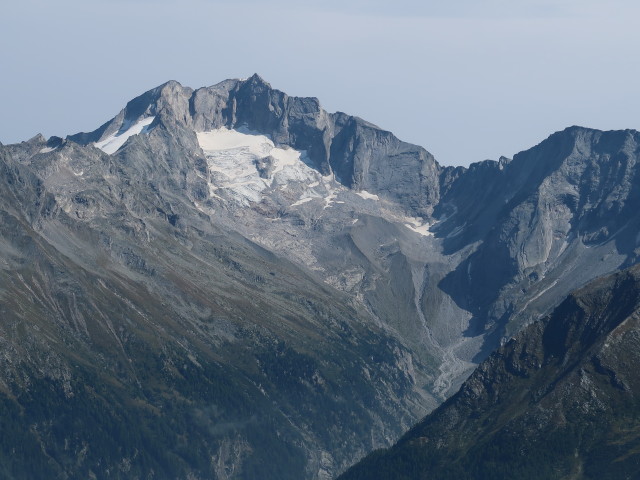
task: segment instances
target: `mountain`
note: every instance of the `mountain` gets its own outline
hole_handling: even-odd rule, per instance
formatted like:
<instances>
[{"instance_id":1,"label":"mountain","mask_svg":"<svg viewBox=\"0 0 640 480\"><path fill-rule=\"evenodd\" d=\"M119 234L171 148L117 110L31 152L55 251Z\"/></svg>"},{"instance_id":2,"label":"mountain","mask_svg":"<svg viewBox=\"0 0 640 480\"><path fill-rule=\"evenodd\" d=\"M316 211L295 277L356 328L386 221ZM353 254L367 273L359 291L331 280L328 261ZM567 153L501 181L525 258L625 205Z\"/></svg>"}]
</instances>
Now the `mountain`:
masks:
<instances>
[{"instance_id":1,"label":"mountain","mask_svg":"<svg viewBox=\"0 0 640 480\"><path fill-rule=\"evenodd\" d=\"M640 196L638 158L640 135L632 130L607 132L573 127L553 135L536 147L516 155L511 162L477 165L453 181L441 204L443 211L453 211L437 231L445 238L444 251L456 251L479 242L479 246L443 281L442 286L467 310L473 312L473 328L477 331L494 330L507 338L538 314L543 313L560 298L591 279L637 262ZM460 290L473 293L460 295Z\"/></svg>"},{"instance_id":2,"label":"mountain","mask_svg":"<svg viewBox=\"0 0 640 480\"><path fill-rule=\"evenodd\" d=\"M390 443L424 409L415 390L410 353L346 295L322 282L310 271L242 237L195 206L209 194L209 184L200 177L207 167L195 134L179 122L180 88L173 82L150 94L153 104L132 101L121 115L101 130L103 152L89 141L34 138L21 144L0 147L1 227L2 371L0 386L2 436L0 476L8 478L328 478L374 447ZM148 108L151 116L137 122ZM118 137L128 137L117 149Z\"/></svg>"},{"instance_id":3,"label":"mountain","mask_svg":"<svg viewBox=\"0 0 640 480\"><path fill-rule=\"evenodd\" d=\"M0 447L4 476L127 478L331 478L373 449L389 446L409 427L451 395L489 353L524 326L553 309L571 291L600 276L638 262L638 131L606 132L575 127L554 134L539 145L510 159L480 162L468 168L441 167L429 152L357 117L324 111L316 98L288 97L256 75L195 90L170 81L130 101L121 112L96 130L63 138L37 136L20 144L0 146L0 293L3 311L0 395L8 413L0 421L15 439ZM15 455L12 445L19 441L27 455Z\"/></svg>"},{"instance_id":4,"label":"mountain","mask_svg":"<svg viewBox=\"0 0 640 480\"><path fill-rule=\"evenodd\" d=\"M595 281L570 295L549 315L523 330L484 361L455 395L411 430L393 448L376 452L338 478L343 479L512 479L607 479L640 478L640 403L638 399L640 380L637 374L640 334L640 267L635 267Z\"/></svg>"}]
</instances>

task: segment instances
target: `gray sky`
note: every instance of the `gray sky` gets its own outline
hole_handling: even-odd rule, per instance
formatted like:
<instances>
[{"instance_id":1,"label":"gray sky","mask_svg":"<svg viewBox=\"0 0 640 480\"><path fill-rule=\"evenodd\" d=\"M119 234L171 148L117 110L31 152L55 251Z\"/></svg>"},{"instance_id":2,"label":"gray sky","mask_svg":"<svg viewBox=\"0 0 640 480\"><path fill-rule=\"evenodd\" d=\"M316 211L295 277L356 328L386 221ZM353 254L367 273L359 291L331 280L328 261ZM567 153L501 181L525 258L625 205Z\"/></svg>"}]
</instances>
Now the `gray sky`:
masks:
<instances>
[{"instance_id":1,"label":"gray sky","mask_svg":"<svg viewBox=\"0 0 640 480\"><path fill-rule=\"evenodd\" d=\"M640 2L621 0L464 0L434 1L328 0L233 0L46 0L5 1L0 20L0 139L4 144L25 140L38 133L61 136L94 129L115 115L133 97L170 79L195 88L235 77L246 77L256 72L277 88L291 95L318 97L325 109L357 115L431 151L442 164L459 165L515 153L535 145L555 131L574 124L603 129L640 128L640 98L636 89L640 75Z\"/></svg>"}]
</instances>

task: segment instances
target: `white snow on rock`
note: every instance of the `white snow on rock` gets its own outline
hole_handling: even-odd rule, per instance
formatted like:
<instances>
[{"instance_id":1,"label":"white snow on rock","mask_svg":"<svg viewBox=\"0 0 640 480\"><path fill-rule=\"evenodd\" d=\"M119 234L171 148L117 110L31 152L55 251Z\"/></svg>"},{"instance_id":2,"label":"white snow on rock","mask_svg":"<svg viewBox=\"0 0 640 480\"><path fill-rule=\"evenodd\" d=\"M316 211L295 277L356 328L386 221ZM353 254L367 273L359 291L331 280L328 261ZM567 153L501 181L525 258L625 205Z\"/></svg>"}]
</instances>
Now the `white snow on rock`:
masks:
<instances>
[{"instance_id":1,"label":"white snow on rock","mask_svg":"<svg viewBox=\"0 0 640 480\"><path fill-rule=\"evenodd\" d=\"M266 136L252 133L247 129L242 128L237 130L228 129L223 127L215 130L204 132L197 132L198 143L205 153L238 149L243 149L246 153L250 153L254 156L262 157L268 155L275 145Z\"/></svg>"},{"instance_id":2,"label":"white snow on rock","mask_svg":"<svg viewBox=\"0 0 640 480\"><path fill-rule=\"evenodd\" d=\"M197 133L198 142L205 154L210 175L209 186L212 197L217 190L224 190L241 203L252 202L259 202L265 189L278 186L285 191L290 181L318 183L319 173L306 165L302 159L306 152L288 148L276 147L270 138L243 127L236 129L223 128ZM309 200L302 198L291 206L299 205Z\"/></svg>"},{"instance_id":3,"label":"white snow on rock","mask_svg":"<svg viewBox=\"0 0 640 480\"><path fill-rule=\"evenodd\" d=\"M330 190L328 194L325 198L325 205L323 206L323 210L329 208L335 201L336 196L337 198L337 192L336 194L335 190Z\"/></svg>"},{"instance_id":4,"label":"white snow on rock","mask_svg":"<svg viewBox=\"0 0 640 480\"><path fill-rule=\"evenodd\" d=\"M423 222L422 219L417 218L413 217L414 218L407 218L408 223L405 223L405 226L411 230L423 236L433 236L433 234L430 230L431 225L427 222Z\"/></svg>"},{"instance_id":5,"label":"white snow on rock","mask_svg":"<svg viewBox=\"0 0 640 480\"><path fill-rule=\"evenodd\" d=\"M287 167L295 167L300 160L301 152L298 151L291 148L287 149L277 148L273 148L270 152L271 157L277 160L275 169L272 174L274 175L279 172L283 171Z\"/></svg>"},{"instance_id":6,"label":"white snow on rock","mask_svg":"<svg viewBox=\"0 0 640 480\"><path fill-rule=\"evenodd\" d=\"M39 153L48 153L53 151L58 147L45 147L41 149L40 148Z\"/></svg>"},{"instance_id":7,"label":"white snow on rock","mask_svg":"<svg viewBox=\"0 0 640 480\"><path fill-rule=\"evenodd\" d=\"M134 135L145 133L149 130L149 126L155 118L155 115L138 120L135 124L125 123L118 132L98 142L94 142L94 146L102 150L108 154L113 154L125 143L127 139Z\"/></svg>"},{"instance_id":8,"label":"white snow on rock","mask_svg":"<svg viewBox=\"0 0 640 480\"><path fill-rule=\"evenodd\" d=\"M377 195L373 194L370 193L364 190L355 193L363 199L369 199L377 201L379 200L379 197Z\"/></svg>"},{"instance_id":9,"label":"white snow on rock","mask_svg":"<svg viewBox=\"0 0 640 480\"><path fill-rule=\"evenodd\" d=\"M311 196L297 201L295 203L291 204L291 207L301 205L308 202L312 200Z\"/></svg>"}]
</instances>

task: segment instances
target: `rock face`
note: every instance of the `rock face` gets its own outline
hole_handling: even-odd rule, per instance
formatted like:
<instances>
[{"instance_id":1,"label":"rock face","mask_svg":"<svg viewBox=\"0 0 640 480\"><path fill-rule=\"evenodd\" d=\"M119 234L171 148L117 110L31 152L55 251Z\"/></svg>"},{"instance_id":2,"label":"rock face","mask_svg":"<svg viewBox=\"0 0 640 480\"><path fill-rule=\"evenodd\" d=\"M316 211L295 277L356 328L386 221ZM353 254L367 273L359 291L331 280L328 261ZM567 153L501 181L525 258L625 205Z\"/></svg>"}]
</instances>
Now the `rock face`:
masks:
<instances>
[{"instance_id":1,"label":"rock face","mask_svg":"<svg viewBox=\"0 0 640 480\"><path fill-rule=\"evenodd\" d=\"M439 197L438 168L434 158L423 148L400 141L394 135L358 118L339 113L331 114L322 110L317 99L292 97L272 88L257 74L245 81L229 80L211 87L192 90L172 81L150 91L131 101L120 114L94 132L72 135L68 139L85 144L98 141L109 135L122 130L143 116L158 116L161 123L178 129L190 129L189 133L225 128L247 127L251 131L270 135L276 145L284 145L305 152L311 165L325 175L333 172L340 183L354 190L371 190L403 204L416 214L428 214Z\"/></svg>"},{"instance_id":2,"label":"rock face","mask_svg":"<svg viewBox=\"0 0 640 480\"><path fill-rule=\"evenodd\" d=\"M391 449L373 453L339 479L483 479L638 478L640 471L639 445L640 381L636 369L639 361L640 329L640 268L636 267L596 281L572 294L549 316L531 325L490 356L463 385L459 392L410 431Z\"/></svg>"},{"instance_id":3,"label":"rock face","mask_svg":"<svg viewBox=\"0 0 640 480\"><path fill-rule=\"evenodd\" d=\"M456 212L441 224L438 231L444 238L445 251L455 251L478 242L479 246L443 281L442 286L464 309L474 313L470 332L493 331L507 337L513 334L523 325L556 303L559 295L564 295L593 278L637 262L640 196L637 165L640 134L634 131L603 132L573 127L551 137L531 150L516 155L513 161L495 165L479 165L452 182L440 208ZM479 187L485 190L475 202L467 200L470 192L478 192Z\"/></svg>"},{"instance_id":4,"label":"rock face","mask_svg":"<svg viewBox=\"0 0 640 480\"><path fill-rule=\"evenodd\" d=\"M559 303L569 292L597 277L637 262L638 235L638 132L601 132L573 126L510 160L486 161L464 168L441 167L428 152L358 118L322 110L317 99L290 97L255 76L195 90L170 81L130 101L118 115L93 132L48 139L38 136L20 144L0 146L0 274L5 322L0 327L5 373L0 375L0 395L13 416L7 422L39 460L29 463L0 447L11 475L48 476L329 479L372 449L390 445L408 427L449 396L492 349ZM54 411L61 423L50 423Z\"/></svg>"}]
</instances>

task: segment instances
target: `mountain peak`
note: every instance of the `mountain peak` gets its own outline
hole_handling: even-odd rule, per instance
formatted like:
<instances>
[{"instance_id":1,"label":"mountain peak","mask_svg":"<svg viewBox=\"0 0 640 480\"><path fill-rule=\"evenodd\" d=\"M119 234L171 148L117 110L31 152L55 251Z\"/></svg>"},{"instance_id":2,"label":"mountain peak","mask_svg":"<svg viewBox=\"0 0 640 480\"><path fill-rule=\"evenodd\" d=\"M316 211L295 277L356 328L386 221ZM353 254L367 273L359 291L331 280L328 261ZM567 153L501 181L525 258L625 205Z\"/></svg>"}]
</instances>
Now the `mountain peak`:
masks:
<instances>
[{"instance_id":1,"label":"mountain peak","mask_svg":"<svg viewBox=\"0 0 640 480\"><path fill-rule=\"evenodd\" d=\"M287 96L285 93L275 89L259 75L256 73L252 75L252 76L238 84L238 91L250 92L260 94L266 92L271 92L273 91L278 92L282 96Z\"/></svg>"},{"instance_id":2,"label":"mountain peak","mask_svg":"<svg viewBox=\"0 0 640 480\"><path fill-rule=\"evenodd\" d=\"M271 88L271 85L262 78L258 73L254 73L253 75L246 79L243 83L264 85L270 88Z\"/></svg>"},{"instance_id":3,"label":"mountain peak","mask_svg":"<svg viewBox=\"0 0 640 480\"><path fill-rule=\"evenodd\" d=\"M157 89L172 88L182 88L182 87L181 83L175 80L168 80L168 81L164 83L157 87L156 86Z\"/></svg>"}]
</instances>

